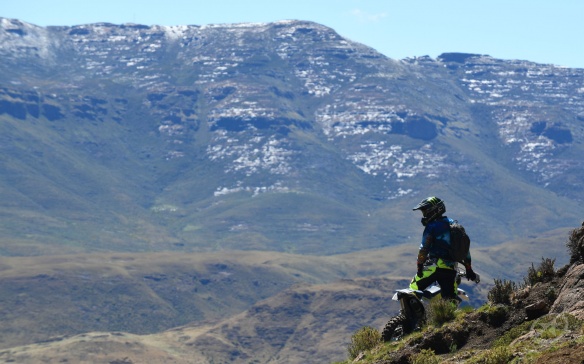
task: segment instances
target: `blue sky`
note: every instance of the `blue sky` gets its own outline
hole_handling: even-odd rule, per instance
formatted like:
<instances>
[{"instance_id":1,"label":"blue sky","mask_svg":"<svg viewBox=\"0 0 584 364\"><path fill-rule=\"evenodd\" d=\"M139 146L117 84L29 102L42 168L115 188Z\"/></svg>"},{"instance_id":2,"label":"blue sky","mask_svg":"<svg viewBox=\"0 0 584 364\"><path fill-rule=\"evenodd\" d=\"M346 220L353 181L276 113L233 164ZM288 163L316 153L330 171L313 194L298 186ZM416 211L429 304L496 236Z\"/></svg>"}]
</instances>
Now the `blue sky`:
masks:
<instances>
[{"instance_id":1,"label":"blue sky","mask_svg":"<svg viewBox=\"0 0 584 364\"><path fill-rule=\"evenodd\" d=\"M487 54L501 59L519 59L584 69L584 0L292 0L54 0L0 0L0 17L14 18L41 26L54 25L75 25L99 22L171 25L195 25L250 22L269 22L287 19L309 20L331 27L342 36L369 46L394 59L428 55L434 58L443 52L461 52Z\"/></svg>"}]
</instances>

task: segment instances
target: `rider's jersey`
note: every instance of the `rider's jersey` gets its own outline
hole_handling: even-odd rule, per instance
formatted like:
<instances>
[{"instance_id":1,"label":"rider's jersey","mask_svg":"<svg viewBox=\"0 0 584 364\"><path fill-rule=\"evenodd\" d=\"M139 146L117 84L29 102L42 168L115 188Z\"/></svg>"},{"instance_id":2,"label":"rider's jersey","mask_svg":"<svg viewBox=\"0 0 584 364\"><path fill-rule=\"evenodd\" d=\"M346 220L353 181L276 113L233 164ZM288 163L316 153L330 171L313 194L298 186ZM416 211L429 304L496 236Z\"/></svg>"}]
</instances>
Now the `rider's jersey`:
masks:
<instances>
[{"instance_id":1,"label":"rider's jersey","mask_svg":"<svg viewBox=\"0 0 584 364\"><path fill-rule=\"evenodd\" d=\"M456 264L456 262L449 259L450 231L450 224L455 221L445 216L428 223L425 228L423 233L422 242L420 248L421 254L426 253L428 259L434 259L438 261L438 265L443 267L454 268ZM466 260L470 263L470 252L469 252Z\"/></svg>"}]
</instances>

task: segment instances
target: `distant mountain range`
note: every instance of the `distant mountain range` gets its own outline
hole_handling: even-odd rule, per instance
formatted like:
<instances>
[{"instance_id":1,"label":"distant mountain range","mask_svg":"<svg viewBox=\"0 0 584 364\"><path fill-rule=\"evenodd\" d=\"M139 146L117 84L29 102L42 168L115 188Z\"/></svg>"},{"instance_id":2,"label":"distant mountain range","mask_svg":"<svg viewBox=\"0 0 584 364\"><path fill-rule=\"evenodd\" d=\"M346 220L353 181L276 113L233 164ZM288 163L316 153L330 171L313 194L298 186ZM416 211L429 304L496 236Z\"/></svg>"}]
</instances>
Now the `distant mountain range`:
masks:
<instances>
[{"instance_id":1,"label":"distant mountain range","mask_svg":"<svg viewBox=\"0 0 584 364\"><path fill-rule=\"evenodd\" d=\"M412 206L430 194L445 199L448 213L464 224L479 247L558 228L576 226L581 222L584 185L584 69L572 69L517 60L501 60L478 54L444 53L436 59L428 57L393 60L366 46L345 39L328 27L305 21L199 26L151 26L101 23L66 27L41 27L12 19L0 18L0 234L2 255L37 255L105 251L136 252L165 251L265 250L325 255L418 242L421 226Z\"/></svg>"}]
</instances>

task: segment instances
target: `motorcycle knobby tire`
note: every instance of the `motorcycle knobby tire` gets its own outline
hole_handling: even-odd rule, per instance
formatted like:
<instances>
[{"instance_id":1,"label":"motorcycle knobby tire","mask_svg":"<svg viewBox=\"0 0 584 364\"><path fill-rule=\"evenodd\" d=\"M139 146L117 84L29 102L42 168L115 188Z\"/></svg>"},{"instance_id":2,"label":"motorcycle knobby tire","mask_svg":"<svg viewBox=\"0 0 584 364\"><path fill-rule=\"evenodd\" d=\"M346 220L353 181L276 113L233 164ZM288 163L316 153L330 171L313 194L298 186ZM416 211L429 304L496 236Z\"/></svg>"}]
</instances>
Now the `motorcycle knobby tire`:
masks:
<instances>
[{"instance_id":1,"label":"motorcycle knobby tire","mask_svg":"<svg viewBox=\"0 0 584 364\"><path fill-rule=\"evenodd\" d=\"M402 314L396 316L391 318L387 323L384 328L381 335L384 342L388 342L394 340L398 340L402 339L405 333L405 329L407 322L407 318Z\"/></svg>"}]
</instances>

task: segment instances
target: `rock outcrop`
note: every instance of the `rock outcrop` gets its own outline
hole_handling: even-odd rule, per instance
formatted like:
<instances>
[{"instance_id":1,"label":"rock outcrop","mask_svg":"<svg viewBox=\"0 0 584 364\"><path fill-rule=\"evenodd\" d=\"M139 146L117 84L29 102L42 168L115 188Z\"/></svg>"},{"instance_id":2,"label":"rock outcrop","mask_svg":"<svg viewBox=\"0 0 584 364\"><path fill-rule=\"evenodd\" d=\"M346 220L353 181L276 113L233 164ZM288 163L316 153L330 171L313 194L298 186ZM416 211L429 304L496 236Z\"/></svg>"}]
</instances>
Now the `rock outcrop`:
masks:
<instances>
[{"instance_id":1,"label":"rock outcrop","mask_svg":"<svg viewBox=\"0 0 584 364\"><path fill-rule=\"evenodd\" d=\"M570 267L565 277L558 296L556 300L551 308L550 312L555 313L569 313L580 319L584 320L584 264L578 264Z\"/></svg>"}]
</instances>

